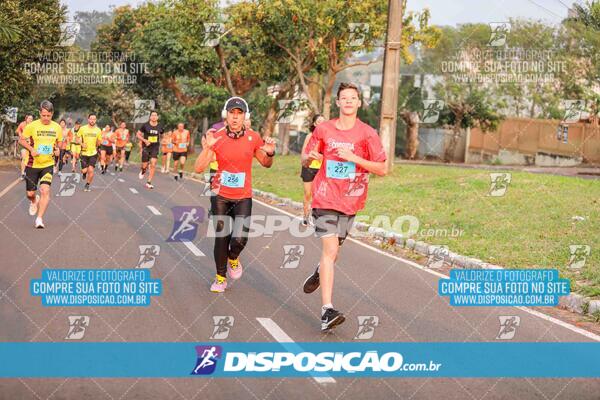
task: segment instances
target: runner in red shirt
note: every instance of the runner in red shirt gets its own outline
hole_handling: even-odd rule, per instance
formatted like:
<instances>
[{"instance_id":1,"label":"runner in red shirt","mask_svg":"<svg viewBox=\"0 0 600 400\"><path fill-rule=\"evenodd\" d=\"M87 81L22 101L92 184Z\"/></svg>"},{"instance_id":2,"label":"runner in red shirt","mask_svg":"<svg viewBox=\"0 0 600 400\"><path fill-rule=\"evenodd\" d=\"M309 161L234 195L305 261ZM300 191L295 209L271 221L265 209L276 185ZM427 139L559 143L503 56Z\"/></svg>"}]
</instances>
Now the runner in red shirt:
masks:
<instances>
[{"instance_id":1,"label":"runner in red shirt","mask_svg":"<svg viewBox=\"0 0 600 400\"><path fill-rule=\"evenodd\" d=\"M250 115L247 103L242 98L232 97L224 105L222 113L226 126L218 130L209 130L202 142L203 149L195 163L195 172L199 173L205 170L215 155L218 162L218 169L212 181L212 191L216 194L211 206L211 215L215 222L217 236L215 240L214 253L217 274L210 290L214 292L223 292L227 286L226 275L235 280L241 278L242 266L238 257L248 241L249 223L244 223L251 214L252 202L252 179L251 172L253 159L256 158L263 166L268 168L272 165L275 149L275 143L273 138L262 139L259 134L245 127L244 121L250 119ZM226 236L218 234L225 228L225 221L229 219L232 223L227 225L234 230Z\"/></svg>"},{"instance_id":2,"label":"runner in red shirt","mask_svg":"<svg viewBox=\"0 0 600 400\"><path fill-rule=\"evenodd\" d=\"M333 308L332 299L334 276L334 266L340 247L345 239L357 212L364 208L367 196L369 172L382 176L387 175L386 155L379 137L374 129L357 118L357 111L361 104L359 88L351 83L342 83L338 89L336 103L340 109L340 118L324 122L317 126L302 155L303 165L307 166L314 160L322 158L323 164L313 182L313 213L316 235L322 239L322 254L316 270L304 283L304 292L311 293L321 286L322 308L321 329L324 333L345 321L344 315Z\"/></svg>"},{"instance_id":3,"label":"runner in red shirt","mask_svg":"<svg viewBox=\"0 0 600 400\"><path fill-rule=\"evenodd\" d=\"M123 166L125 159L125 147L130 141L130 133L126 126L126 122L121 122L118 129L115 130L116 143L116 153L115 157L117 161L115 164L115 171L119 170L121 173L123 170Z\"/></svg>"},{"instance_id":4,"label":"runner in red shirt","mask_svg":"<svg viewBox=\"0 0 600 400\"><path fill-rule=\"evenodd\" d=\"M116 137L110 125L106 125L102 133L102 139L100 149L100 156L101 174L105 174L107 170L108 166L112 161L113 151L114 145L116 141Z\"/></svg>"}]
</instances>

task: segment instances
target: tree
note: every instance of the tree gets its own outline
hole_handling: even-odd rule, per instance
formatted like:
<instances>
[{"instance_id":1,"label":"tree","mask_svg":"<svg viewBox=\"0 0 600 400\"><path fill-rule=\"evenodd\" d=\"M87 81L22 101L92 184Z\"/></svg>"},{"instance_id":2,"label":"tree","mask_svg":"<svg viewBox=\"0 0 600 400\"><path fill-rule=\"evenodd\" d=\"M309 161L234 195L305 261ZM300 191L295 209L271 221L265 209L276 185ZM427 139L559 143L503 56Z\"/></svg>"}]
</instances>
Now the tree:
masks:
<instances>
[{"instance_id":1,"label":"tree","mask_svg":"<svg viewBox=\"0 0 600 400\"><path fill-rule=\"evenodd\" d=\"M452 126L452 132L449 144L445 147L444 161L451 162L458 140L462 135L464 129L468 128L479 127L484 132L495 131L503 117L496 110L504 105L500 101L493 99L486 90L472 85L445 84L436 87L437 94L446 100L446 111L440 115L440 123Z\"/></svg>"},{"instance_id":2,"label":"tree","mask_svg":"<svg viewBox=\"0 0 600 400\"><path fill-rule=\"evenodd\" d=\"M97 34L97 30L99 26L107 24L111 22L113 16L112 12L104 12L94 10L90 12L84 11L76 11L74 17L74 21L80 24L80 29L74 44L85 50L89 50L91 45Z\"/></svg>"},{"instance_id":3,"label":"tree","mask_svg":"<svg viewBox=\"0 0 600 400\"><path fill-rule=\"evenodd\" d=\"M2 76L2 85L0 85L0 109L12 105L21 98L25 98L31 90L33 82L30 76L23 67L28 63L35 62L37 58L43 51L51 49L58 42L60 35L60 25L65 19L65 7L61 6L59 0L42 0L36 1L2 0L0 4L0 52L4 56L0 58L0 76Z\"/></svg>"},{"instance_id":4,"label":"tree","mask_svg":"<svg viewBox=\"0 0 600 400\"><path fill-rule=\"evenodd\" d=\"M587 1L586 4L573 3L572 8L574 12L574 16L567 19L567 21L580 23L587 27L600 32L600 3L596 0L592 1Z\"/></svg>"},{"instance_id":5,"label":"tree","mask_svg":"<svg viewBox=\"0 0 600 400\"><path fill-rule=\"evenodd\" d=\"M572 55L568 67L569 71L566 75L570 80L565 88L566 98L574 99L578 98L586 100L590 105L589 110L591 115L590 119L593 124L598 125L598 112L600 108L600 94L597 89L600 85L600 58L596 55L600 54L600 2L596 0L586 2L586 4L573 4L575 16L564 21L566 40L566 51Z\"/></svg>"}]
</instances>

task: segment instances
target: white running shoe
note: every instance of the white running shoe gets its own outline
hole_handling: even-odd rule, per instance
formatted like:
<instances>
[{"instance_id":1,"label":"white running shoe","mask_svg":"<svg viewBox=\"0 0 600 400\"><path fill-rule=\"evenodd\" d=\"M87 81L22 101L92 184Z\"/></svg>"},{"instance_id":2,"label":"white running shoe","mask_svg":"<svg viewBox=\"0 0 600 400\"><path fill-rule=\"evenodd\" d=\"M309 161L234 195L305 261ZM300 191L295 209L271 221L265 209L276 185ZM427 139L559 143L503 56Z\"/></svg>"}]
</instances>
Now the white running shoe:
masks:
<instances>
[{"instance_id":1,"label":"white running shoe","mask_svg":"<svg viewBox=\"0 0 600 400\"><path fill-rule=\"evenodd\" d=\"M36 215L38 208L38 204L40 199L40 195L36 195L35 200L35 202L31 203L30 201L29 211L29 215L32 216Z\"/></svg>"},{"instance_id":2,"label":"white running shoe","mask_svg":"<svg viewBox=\"0 0 600 400\"><path fill-rule=\"evenodd\" d=\"M138 177L140 180L143 179L145 174L140 171L139 175L138 176Z\"/></svg>"},{"instance_id":3,"label":"white running shoe","mask_svg":"<svg viewBox=\"0 0 600 400\"><path fill-rule=\"evenodd\" d=\"M35 221L35 226L37 229L41 229L45 228L42 218L38 217L37 217Z\"/></svg>"}]
</instances>

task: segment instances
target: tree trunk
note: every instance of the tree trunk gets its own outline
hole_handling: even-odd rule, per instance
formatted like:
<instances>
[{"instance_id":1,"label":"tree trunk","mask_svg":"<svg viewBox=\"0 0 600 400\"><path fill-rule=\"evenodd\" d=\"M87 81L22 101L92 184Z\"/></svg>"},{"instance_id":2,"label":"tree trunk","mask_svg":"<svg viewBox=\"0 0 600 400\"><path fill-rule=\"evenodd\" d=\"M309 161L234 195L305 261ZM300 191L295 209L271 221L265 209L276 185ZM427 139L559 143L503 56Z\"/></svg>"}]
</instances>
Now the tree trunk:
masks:
<instances>
[{"instance_id":1,"label":"tree trunk","mask_svg":"<svg viewBox=\"0 0 600 400\"><path fill-rule=\"evenodd\" d=\"M400 115L404 121L406 125L406 148L405 157L410 160L415 159L418 148L419 141L418 141L419 117L417 112L412 112L405 110L400 113Z\"/></svg>"},{"instance_id":2,"label":"tree trunk","mask_svg":"<svg viewBox=\"0 0 600 400\"><path fill-rule=\"evenodd\" d=\"M309 88L307 84L304 75L304 71L298 60L294 65L299 83L302 90L305 95L312 110L314 114L319 111L317 103L311 94Z\"/></svg>"},{"instance_id":3,"label":"tree trunk","mask_svg":"<svg viewBox=\"0 0 600 400\"><path fill-rule=\"evenodd\" d=\"M195 150L194 146L196 141L197 134L198 123L196 119L190 118L188 120L188 129L190 133L190 142L188 146L188 151L190 154L194 154Z\"/></svg>"},{"instance_id":4,"label":"tree trunk","mask_svg":"<svg viewBox=\"0 0 600 400\"><path fill-rule=\"evenodd\" d=\"M207 131L209 127L208 117L203 117L202 124L202 131L203 133Z\"/></svg>"},{"instance_id":5,"label":"tree trunk","mask_svg":"<svg viewBox=\"0 0 600 400\"><path fill-rule=\"evenodd\" d=\"M231 95L232 96L236 96L236 92L232 82L231 75L226 63L225 56L221 47L218 43L214 48L219 58L220 62L220 66L222 71L225 78L227 88Z\"/></svg>"},{"instance_id":6,"label":"tree trunk","mask_svg":"<svg viewBox=\"0 0 600 400\"><path fill-rule=\"evenodd\" d=\"M330 119L331 109L332 94L336 76L336 72L330 68L329 68L327 76L327 82L323 102L323 115L326 121Z\"/></svg>"},{"instance_id":7,"label":"tree trunk","mask_svg":"<svg viewBox=\"0 0 600 400\"><path fill-rule=\"evenodd\" d=\"M288 123L280 123L278 124L279 132L279 141L281 144L280 149L280 153L281 155L285 155L289 154L289 138L290 124Z\"/></svg>"},{"instance_id":8,"label":"tree trunk","mask_svg":"<svg viewBox=\"0 0 600 400\"><path fill-rule=\"evenodd\" d=\"M452 162L454 157L455 149L459 138L461 134L461 130L460 125L455 124L452 130L450 141L445 150L444 159L445 162Z\"/></svg>"},{"instance_id":9,"label":"tree trunk","mask_svg":"<svg viewBox=\"0 0 600 400\"><path fill-rule=\"evenodd\" d=\"M271 103L268 110L267 115L262 125L261 130L262 135L268 137L272 136L274 130L275 124L277 117L277 112L278 102L288 97L290 91L294 88L295 80L293 80L283 85Z\"/></svg>"}]
</instances>

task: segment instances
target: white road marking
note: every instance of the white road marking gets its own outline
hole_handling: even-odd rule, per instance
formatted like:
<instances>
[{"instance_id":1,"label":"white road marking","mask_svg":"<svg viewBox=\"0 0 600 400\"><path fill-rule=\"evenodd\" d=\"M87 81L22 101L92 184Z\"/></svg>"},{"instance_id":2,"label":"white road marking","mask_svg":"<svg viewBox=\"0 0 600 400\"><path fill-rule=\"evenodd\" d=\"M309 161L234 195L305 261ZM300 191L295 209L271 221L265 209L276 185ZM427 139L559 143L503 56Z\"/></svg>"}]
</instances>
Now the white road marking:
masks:
<instances>
[{"instance_id":1,"label":"white road marking","mask_svg":"<svg viewBox=\"0 0 600 400\"><path fill-rule=\"evenodd\" d=\"M138 191L134 188L129 188L130 191L135 194L138 194Z\"/></svg>"},{"instance_id":2,"label":"white road marking","mask_svg":"<svg viewBox=\"0 0 600 400\"><path fill-rule=\"evenodd\" d=\"M301 350L301 347L294 342L272 319L268 318L262 318L258 317L257 320L273 337L277 342L282 343L289 343L288 345L284 345L285 349L292 351ZM324 383L336 383L335 379L331 377L321 377L313 376L316 382L323 384Z\"/></svg>"},{"instance_id":3,"label":"white road marking","mask_svg":"<svg viewBox=\"0 0 600 400\"><path fill-rule=\"evenodd\" d=\"M162 215L159 210L154 207L155 206L147 205L147 207L153 214L159 216L157 215Z\"/></svg>"},{"instance_id":4,"label":"white road marking","mask_svg":"<svg viewBox=\"0 0 600 400\"><path fill-rule=\"evenodd\" d=\"M184 241L182 242L195 256L200 257L205 256L205 254L192 242L188 241Z\"/></svg>"},{"instance_id":5,"label":"white road marking","mask_svg":"<svg viewBox=\"0 0 600 400\"><path fill-rule=\"evenodd\" d=\"M118 181L121 182L125 182L125 180L121 178L118 178Z\"/></svg>"},{"instance_id":6,"label":"white road marking","mask_svg":"<svg viewBox=\"0 0 600 400\"><path fill-rule=\"evenodd\" d=\"M590 339L600 342L600 335L595 334L586 330L580 328L568 323L527 307L518 306L517 308L525 312L553 323L571 331L582 335ZM441 278L449 278L449 276L430 269L410 260L394 255L385 252L381 250L368 245L358 240L349 237L345 240L350 241L383 255L403 262L404 263ZM275 210L279 212L293 217L298 219L302 218L283 210L279 209L254 198L253 200L268 208Z\"/></svg>"},{"instance_id":7,"label":"white road marking","mask_svg":"<svg viewBox=\"0 0 600 400\"><path fill-rule=\"evenodd\" d=\"M4 196L4 195L20 182L20 179L15 179L15 181L14 181L10 184L4 189L0 193L0 197Z\"/></svg>"},{"instance_id":8,"label":"white road marking","mask_svg":"<svg viewBox=\"0 0 600 400\"><path fill-rule=\"evenodd\" d=\"M598 335L548 315L526 307L518 306L516 308L532 315L553 323L571 331L579 334L593 340L600 342L600 335ZM449 276L430 269L410 260L394 255L388 253L373 247L353 238L349 237L345 240L350 241L383 255L400 261L411 266L441 278L449 278ZM297 219L302 218L286 211L270 205L255 198L252 200L268 208ZM203 181L193 178L188 179L202 183L205 183Z\"/></svg>"}]
</instances>

